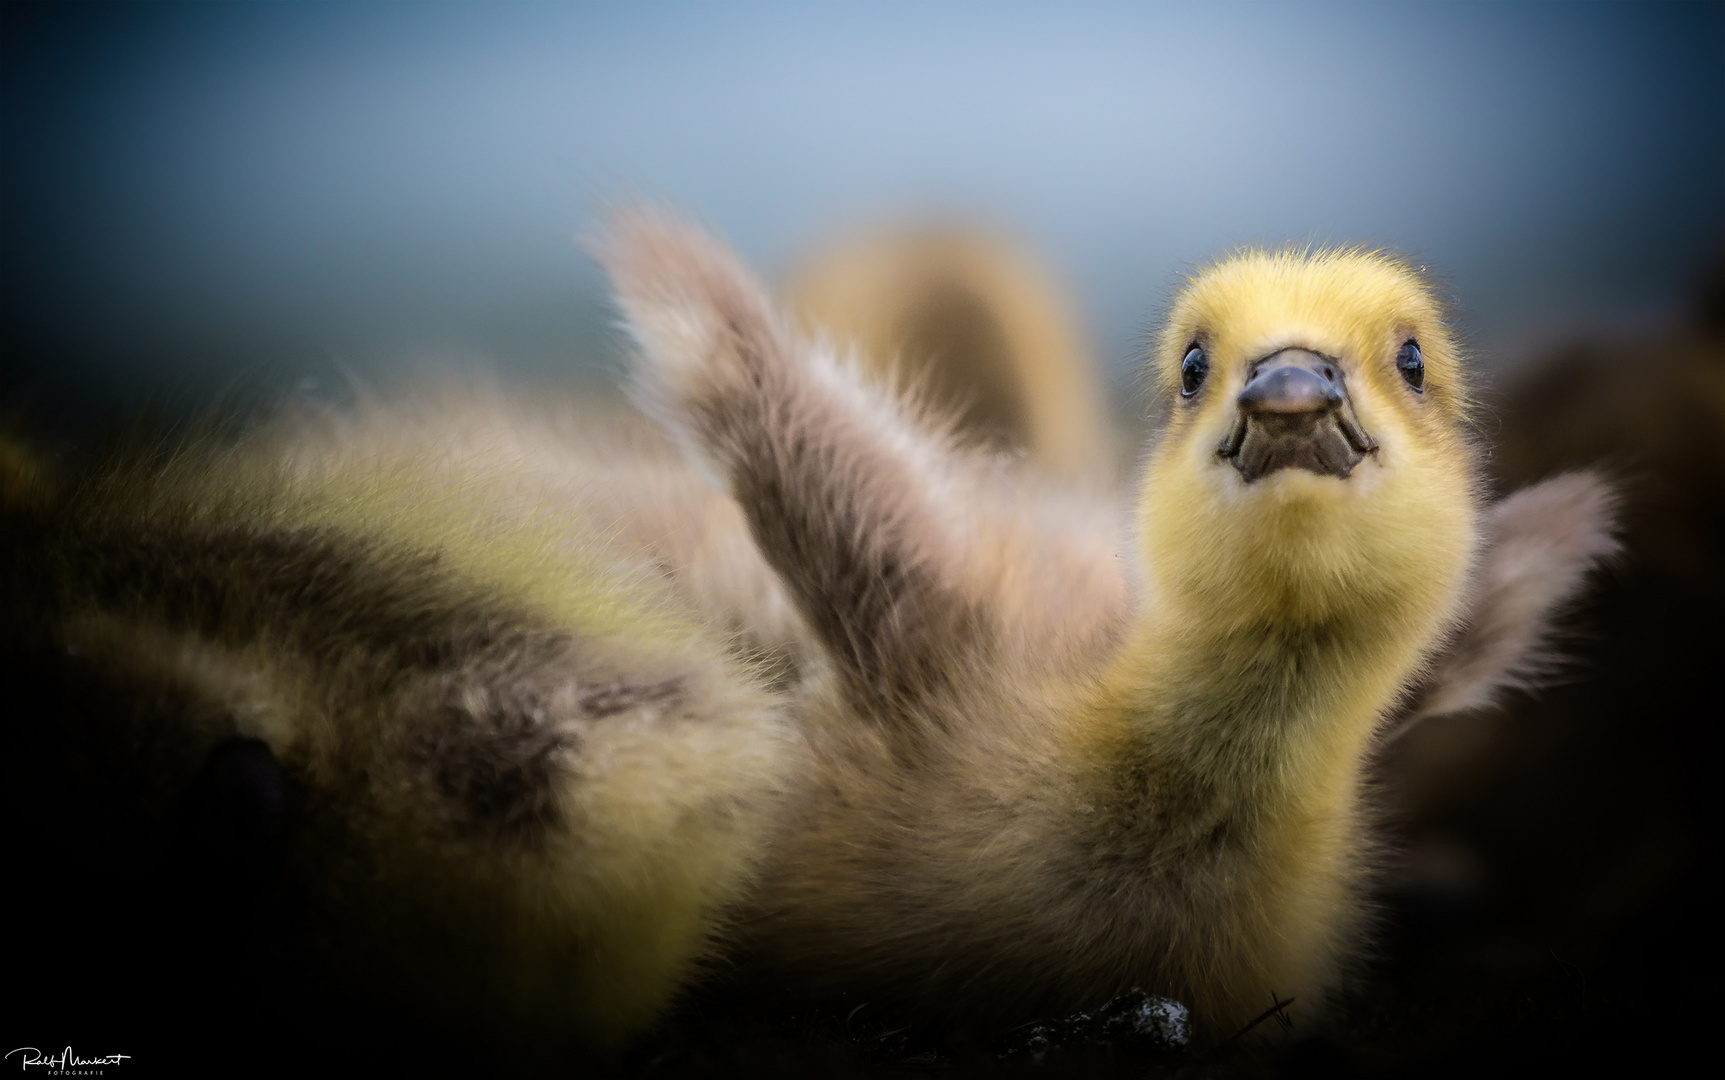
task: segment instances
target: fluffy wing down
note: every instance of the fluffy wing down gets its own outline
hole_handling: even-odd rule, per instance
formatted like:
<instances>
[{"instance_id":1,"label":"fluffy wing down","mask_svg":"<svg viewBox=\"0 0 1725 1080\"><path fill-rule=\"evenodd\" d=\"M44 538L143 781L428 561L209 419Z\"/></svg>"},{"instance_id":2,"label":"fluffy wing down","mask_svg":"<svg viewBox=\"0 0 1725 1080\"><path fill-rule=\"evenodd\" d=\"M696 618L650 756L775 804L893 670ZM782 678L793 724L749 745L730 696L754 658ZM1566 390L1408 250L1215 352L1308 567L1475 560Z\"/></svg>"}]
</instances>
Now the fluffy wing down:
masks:
<instances>
[{"instance_id":1,"label":"fluffy wing down","mask_svg":"<svg viewBox=\"0 0 1725 1080\"><path fill-rule=\"evenodd\" d=\"M1393 741L1424 719L1487 706L1507 689L1536 687L1561 672L1562 658L1551 645L1558 618L1582 591L1589 573L1620 550L1615 536L1616 500L1610 485L1595 473L1573 472L1524 488L1496 503L1488 513L1486 547L1476 575L1476 591L1461 630L1438 657L1411 703L1391 727L1385 741Z\"/></svg>"}]
</instances>

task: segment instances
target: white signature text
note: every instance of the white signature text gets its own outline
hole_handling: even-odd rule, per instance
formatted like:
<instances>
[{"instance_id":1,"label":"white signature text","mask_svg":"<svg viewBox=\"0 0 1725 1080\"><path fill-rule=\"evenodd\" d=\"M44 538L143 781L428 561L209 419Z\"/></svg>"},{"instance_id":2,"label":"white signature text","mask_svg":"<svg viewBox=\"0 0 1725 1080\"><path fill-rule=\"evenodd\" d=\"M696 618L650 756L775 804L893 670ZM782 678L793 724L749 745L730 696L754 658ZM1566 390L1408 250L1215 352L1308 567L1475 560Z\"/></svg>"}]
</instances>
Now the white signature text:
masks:
<instances>
[{"instance_id":1,"label":"white signature text","mask_svg":"<svg viewBox=\"0 0 1725 1080\"><path fill-rule=\"evenodd\" d=\"M25 1071L34 1066L43 1066L50 1070L50 1074L73 1075L75 1070L118 1064L132 1056L123 1054L111 1054L89 1058L79 1057L69 1046L56 1054L45 1053L34 1047L21 1047L7 1053L4 1058L9 1061L17 1054Z\"/></svg>"}]
</instances>

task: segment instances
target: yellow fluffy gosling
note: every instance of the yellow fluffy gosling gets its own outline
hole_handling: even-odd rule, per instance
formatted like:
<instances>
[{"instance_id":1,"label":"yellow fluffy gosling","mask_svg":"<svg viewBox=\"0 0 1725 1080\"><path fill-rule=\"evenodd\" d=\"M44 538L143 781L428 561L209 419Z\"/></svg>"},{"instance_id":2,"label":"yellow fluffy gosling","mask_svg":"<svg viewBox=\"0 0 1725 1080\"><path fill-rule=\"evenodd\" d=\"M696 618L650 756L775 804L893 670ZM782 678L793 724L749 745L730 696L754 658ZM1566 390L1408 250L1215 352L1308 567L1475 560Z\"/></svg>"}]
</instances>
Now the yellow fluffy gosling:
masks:
<instances>
[{"instance_id":1,"label":"yellow fluffy gosling","mask_svg":"<svg viewBox=\"0 0 1725 1080\"><path fill-rule=\"evenodd\" d=\"M1057 492L930 433L823 347L805 343L723 246L688 227L643 212L623 219L601 249L641 352L638 380L645 400L713 461L831 665L797 713L813 751L735 949L742 973L762 986L905 1007L919 1017L994 1025L1091 1006L1133 986L1188 1002L1206 1039L1226 1038L1276 1001L1292 999L1295 1018L1319 1016L1362 946L1364 884L1373 858L1364 777L1384 720L1429 676L1461 626L1510 621L1526 632L1457 679L1479 695L1510 678L1555 605L1609 547L1605 492L1591 479L1563 478L1492 520L1512 526L1540 508L1539 524L1486 551L1475 451L1467 438L1463 360L1428 286L1403 262L1355 250L1241 252L1194 276L1173 307L1149 374L1170 405L1168 426L1146 455L1129 528L1107 506Z\"/></svg>"}]
</instances>

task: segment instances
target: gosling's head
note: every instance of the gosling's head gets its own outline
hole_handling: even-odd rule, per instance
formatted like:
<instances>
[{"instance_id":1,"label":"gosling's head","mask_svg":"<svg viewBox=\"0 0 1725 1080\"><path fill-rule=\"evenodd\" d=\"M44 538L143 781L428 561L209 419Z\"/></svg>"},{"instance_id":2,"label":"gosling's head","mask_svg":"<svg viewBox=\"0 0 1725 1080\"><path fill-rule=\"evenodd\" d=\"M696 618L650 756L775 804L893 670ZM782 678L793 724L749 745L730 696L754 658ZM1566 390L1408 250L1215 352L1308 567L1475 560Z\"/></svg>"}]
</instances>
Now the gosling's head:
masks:
<instances>
[{"instance_id":1,"label":"gosling's head","mask_svg":"<svg viewBox=\"0 0 1725 1080\"><path fill-rule=\"evenodd\" d=\"M1167 428L1147 466L1143 518L1151 559L1173 567L1173 577L1207 594L1254 586L1273 603L1302 605L1319 618L1348 595L1455 580L1472 548L1472 452L1465 436L1465 389L1458 350L1434 296L1415 270L1394 258L1356 250L1245 252L1219 262L1191 279L1172 309L1149 374L1172 404Z\"/></svg>"}]
</instances>

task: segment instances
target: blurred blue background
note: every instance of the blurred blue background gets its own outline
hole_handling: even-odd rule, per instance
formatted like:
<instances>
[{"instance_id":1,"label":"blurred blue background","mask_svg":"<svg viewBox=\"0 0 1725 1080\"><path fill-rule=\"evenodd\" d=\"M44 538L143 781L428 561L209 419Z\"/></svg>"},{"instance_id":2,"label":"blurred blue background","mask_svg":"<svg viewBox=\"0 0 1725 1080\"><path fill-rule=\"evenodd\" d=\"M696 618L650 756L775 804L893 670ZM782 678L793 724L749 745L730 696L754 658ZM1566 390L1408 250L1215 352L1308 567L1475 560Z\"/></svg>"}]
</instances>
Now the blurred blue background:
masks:
<instances>
[{"instance_id":1,"label":"blurred blue background","mask_svg":"<svg viewBox=\"0 0 1725 1080\"><path fill-rule=\"evenodd\" d=\"M823 239L863 223L955 215L1001 226L1031 242L1069 282L1119 386L1180 273L1234 244L1289 241L1366 242L1407 252L1445 278L1486 361L1577 325L1660 319L1725 251L1725 8L1717 4L594 4L6 5L0 45L0 293L6 390L49 401L194 396L261 375L290 383L343 371L376 378L427 366L482 365L525 379L592 369L615 354L600 276L574 242L614 200L640 194L669 201L706 219L770 273Z\"/></svg>"}]
</instances>

